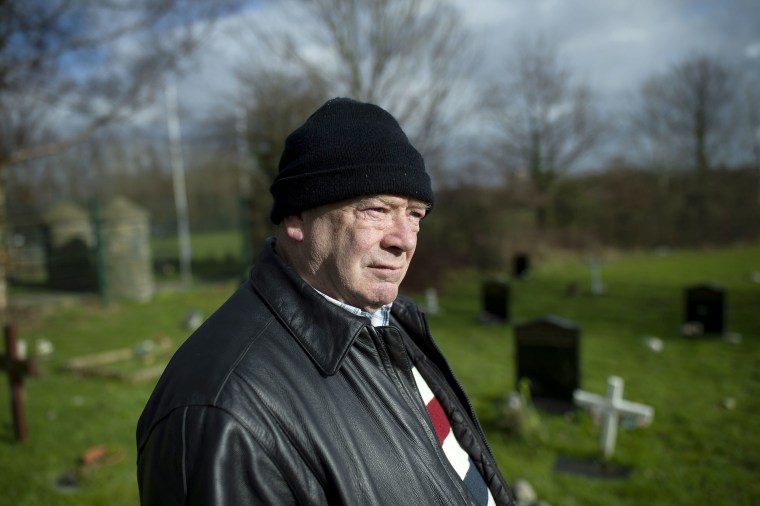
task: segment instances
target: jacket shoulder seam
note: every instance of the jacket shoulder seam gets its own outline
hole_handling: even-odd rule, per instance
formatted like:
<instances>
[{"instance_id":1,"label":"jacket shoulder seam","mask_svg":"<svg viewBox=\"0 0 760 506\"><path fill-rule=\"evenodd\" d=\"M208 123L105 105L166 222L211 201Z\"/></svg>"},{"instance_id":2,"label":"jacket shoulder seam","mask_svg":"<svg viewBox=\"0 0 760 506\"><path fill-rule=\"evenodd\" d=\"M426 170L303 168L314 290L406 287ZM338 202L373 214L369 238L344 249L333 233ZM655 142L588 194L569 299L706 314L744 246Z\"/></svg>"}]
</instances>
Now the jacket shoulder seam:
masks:
<instances>
[{"instance_id":1,"label":"jacket shoulder seam","mask_svg":"<svg viewBox=\"0 0 760 506\"><path fill-rule=\"evenodd\" d=\"M242 352L240 352L237 358L229 368L224 378L220 383L219 387L212 401L212 405L217 406L219 398L226 386L230 377L237 368L239 364L248 353L251 347L268 328L272 323L275 318L271 314L268 320L259 331L248 343Z\"/></svg>"},{"instance_id":2,"label":"jacket shoulder seam","mask_svg":"<svg viewBox=\"0 0 760 506\"><path fill-rule=\"evenodd\" d=\"M295 442L281 422L279 418L266 402L262 402L261 406L265 409L273 423L277 425L279 431L286 439L291 448L297 453L306 468L308 468L314 478L319 482L323 489L326 487L326 483L321 479L319 475L309 462L307 455ZM242 426L246 428L256 440L260 442L255 433L245 421L239 418L233 413L218 406L218 409L225 411L232 417ZM270 454L270 458L276 463L274 459Z\"/></svg>"},{"instance_id":3,"label":"jacket shoulder seam","mask_svg":"<svg viewBox=\"0 0 760 506\"><path fill-rule=\"evenodd\" d=\"M265 453L269 459L278 470L296 497L298 488L292 483L289 474L283 471L279 464L279 460L275 457L275 453L268 448L272 445L267 444L245 420L240 417L233 411L217 405L197 405L195 406L186 406L185 409L192 407L217 410L225 414L235 421L260 447ZM309 464L303 453L288 434L278 419L265 403L262 403L264 407L270 415L272 421L276 424L291 446L299 456L301 460L311 473L314 478L319 482L324 490L326 484L321 480L319 476Z\"/></svg>"}]
</instances>

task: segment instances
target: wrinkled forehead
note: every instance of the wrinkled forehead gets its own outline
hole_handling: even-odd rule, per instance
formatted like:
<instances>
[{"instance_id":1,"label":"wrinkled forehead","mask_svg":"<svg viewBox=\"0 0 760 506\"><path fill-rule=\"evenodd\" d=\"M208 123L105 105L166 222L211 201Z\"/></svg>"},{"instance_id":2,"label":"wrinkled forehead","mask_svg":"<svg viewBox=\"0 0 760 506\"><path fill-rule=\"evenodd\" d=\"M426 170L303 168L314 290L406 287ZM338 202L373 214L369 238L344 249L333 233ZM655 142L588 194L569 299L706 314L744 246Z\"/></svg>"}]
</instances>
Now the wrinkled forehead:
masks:
<instances>
[{"instance_id":1,"label":"wrinkled forehead","mask_svg":"<svg viewBox=\"0 0 760 506\"><path fill-rule=\"evenodd\" d=\"M428 209L432 206L430 204L414 198L404 196L388 194L381 194L379 195L373 195L358 197L350 200L350 205L361 205L365 204L370 205L374 203L381 203L393 207L411 207L421 209Z\"/></svg>"},{"instance_id":2,"label":"wrinkled forehead","mask_svg":"<svg viewBox=\"0 0 760 506\"><path fill-rule=\"evenodd\" d=\"M376 194L356 197L326 204L306 210L301 213L301 217L305 220L319 220L320 218L332 216L337 220L340 220L339 216L345 214L350 214L358 210L379 207L387 207L394 210L399 209L413 210L425 214L431 205L421 200L405 196L389 194Z\"/></svg>"}]
</instances>

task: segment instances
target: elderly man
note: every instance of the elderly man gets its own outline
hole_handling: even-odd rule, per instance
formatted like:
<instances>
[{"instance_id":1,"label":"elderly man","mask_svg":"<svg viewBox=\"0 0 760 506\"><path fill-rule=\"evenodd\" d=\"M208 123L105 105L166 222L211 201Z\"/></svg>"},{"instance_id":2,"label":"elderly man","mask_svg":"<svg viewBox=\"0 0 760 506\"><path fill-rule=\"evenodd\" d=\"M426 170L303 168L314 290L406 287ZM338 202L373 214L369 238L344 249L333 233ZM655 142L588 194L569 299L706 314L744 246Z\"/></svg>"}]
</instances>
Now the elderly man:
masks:
<instances>
[{"instance_id":1,"label":"elderly man","mask_svg":"<svg viewBox=\"0 0 760 506\"><path fill-rule=\"evenodd\" d=\"M156 387L140 419L137 430L139 487L142 504L208 504L465 505L512 504L511 494L497 466L469 400L431 336L423 315L412 301L397 294L414 252L421 222L435 201L421 155L410 143L394 118L380 107L343 98L328 101L288 137L271 191L275 199L270 219L279 226L276 237L266 243L246 283L179 348Z\"/></svg>"}]
</instances>

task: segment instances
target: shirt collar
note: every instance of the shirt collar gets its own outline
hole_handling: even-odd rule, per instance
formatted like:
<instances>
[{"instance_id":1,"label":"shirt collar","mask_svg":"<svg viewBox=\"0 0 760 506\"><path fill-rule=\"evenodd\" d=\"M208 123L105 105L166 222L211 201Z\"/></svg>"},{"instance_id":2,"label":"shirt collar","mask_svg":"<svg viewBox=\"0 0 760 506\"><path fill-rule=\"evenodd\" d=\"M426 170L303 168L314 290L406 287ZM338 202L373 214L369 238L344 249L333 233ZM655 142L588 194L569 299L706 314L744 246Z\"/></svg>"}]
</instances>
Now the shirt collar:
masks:
<instances>
[{"instance_id":1,"label":"shirt collar","mask_svg":"<svg viewBox=\"0 0 760 506\"><path fill-rule=\"evenodd\" d=\"M382 306L374 313L371 313L360 309L337 300L315 289L315 290L327 300L332 303L355 315L364 317L369 319L372 326L376 327L383 326L388 326L390 322L390 315L393 302Z\"/></svg>"}]
</instances>

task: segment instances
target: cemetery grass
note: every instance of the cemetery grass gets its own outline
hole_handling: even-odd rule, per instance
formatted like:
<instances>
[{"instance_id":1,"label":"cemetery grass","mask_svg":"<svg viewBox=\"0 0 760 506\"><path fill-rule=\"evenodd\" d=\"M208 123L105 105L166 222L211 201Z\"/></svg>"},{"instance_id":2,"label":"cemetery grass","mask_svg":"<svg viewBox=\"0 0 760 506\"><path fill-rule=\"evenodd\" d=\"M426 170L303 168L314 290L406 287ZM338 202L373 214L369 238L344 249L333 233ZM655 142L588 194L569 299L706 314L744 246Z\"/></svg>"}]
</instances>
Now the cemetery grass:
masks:
<instances>
[{"instance_id":1,"label":"cemetery grass","mask_svg":"<svg viewBox=\"0 0 760 506\"><path fill-rule=\"evenodd\" d=\"M676 252L668 255L632 254L612 258L601 269L606 295L590 295L589 267L578 258L537 264L530 281L511 281L512 320L515 324L552 314L581 326L581 388L604 395L608 376L615 375L625 379L624 399L651 405L656 411L651 427L619 431L611 465L631 469L627 480L604 479L553 472L557 456L599 461L599 429L583 411L570 416L540 413L537 427L519 436L504 429L504 394L516 389L513 333L510 327L475 325L472 317L480 307L478 278L466 275L452 283L454 290L441 296L443 315L431 318L431 327L464 384L474 396L474 403L504 474L510 481L524 477L551 505L691 505L695 504L760 505L760 354L760 284L752 280L752 273L760 270L760 246L716 250ZM712 282L726 289L727 330L741 337L737 344L716 336L690 337L679 335L684 309L683 288L701 282ZM649 337L660 338L665 346L658 353L644 345ZM566 288L572 283L579 288L579 295L568 298Z\"/></svg>"},{"instance_id":2,"label":"cemetery grass","mask_svg":"<svg viewBox=\"0 0 760 506\"><path fill-rule=\"evenodd\" d=\"M611 464L632 469L628 480L603 479L553 472L557 456L597 459L599 430L584 412L566 417L541 413L537 425L519 436L507 430L503 422L503 400L516 386L512 326L479 324L481 275L461 272L439 292L440 314L428 317L431 329L471 397L506 479L527 479L536 489L540 498L555 506L594 505L748 505L760 503L760 286L750 279L750 272L760 270L760 246L717 250L674 252L665 257L646 253L615 256L601 270L608 293L601 296L589 295L588 266L570 256L552 260L533 259L533 276L529 281L512 281L512 322L521 322L545 315L555 315L581 325L581 386L586 390L603 394L609 374L625 378L624 398L654 406L655 418L651 427L620 431ZM167 335L176 346L189 334L180 324L189 310L197 309L206 317L235 290L237 282L201 284L185 291L162 291L149 303L113 303L106 309L92 302L47 316L20 322L18 334L31 344L44 337L55 345L53 357L41 363L42 376L25 380L29 440L22 444L13 441L8 389L0 389L0 452L0 505L138 505L135 466L134 426L156 380L134 383L93 377L85 378L60 371L61 364L74 357L136 345L146 339ZM738 344L716 337L686 338L679 333L683 310L683 287L709 280L727 289L727 329L742 336ZM78 462L87 449L106 444L110 457L100 465L82 466ZM55 483L66 471L74 471L79 486L63 491ZM644 346L645 335L661 338L665 347L658 353ZM567 297L565 287L577 282L579 295Z\"/></svg>"},{"instance_id":3,"label":"cemetery grass","mask_svg":"<svg viewBox=\"0 0 760 506\"><path fill-rule=\"evenodd\" d=\"M230 258L239 259L242 251L242 242L240 230L223 231L199 233L192 233L190 240L193 256L200 258ZM179 247L179 242L177 236L170 236L161 238L153 238L150 243L154 257L159 258L177 258Z\"/></svg>"},{"instance_id":4,"label":"cemetery grass","mask_svg":"<svg viewBox=\"0 0 760 506\"><path fill-rule=\"evenodd\" d=\"M193 233L190 238L191 248L191 270L194 280L202 282L217 281L234 277L243 277L247 271L247 267L242 263L250 261L243 247L243 239L239 230L205 232ZM156 277L159 281L168 283L180 281L179 241L176 236L153 238L151 242Z\"/></svg>"}]
</instances>

